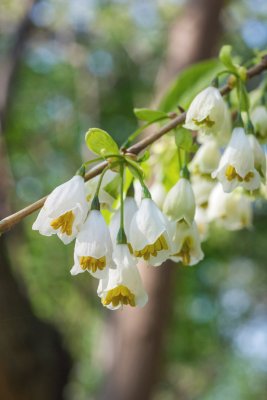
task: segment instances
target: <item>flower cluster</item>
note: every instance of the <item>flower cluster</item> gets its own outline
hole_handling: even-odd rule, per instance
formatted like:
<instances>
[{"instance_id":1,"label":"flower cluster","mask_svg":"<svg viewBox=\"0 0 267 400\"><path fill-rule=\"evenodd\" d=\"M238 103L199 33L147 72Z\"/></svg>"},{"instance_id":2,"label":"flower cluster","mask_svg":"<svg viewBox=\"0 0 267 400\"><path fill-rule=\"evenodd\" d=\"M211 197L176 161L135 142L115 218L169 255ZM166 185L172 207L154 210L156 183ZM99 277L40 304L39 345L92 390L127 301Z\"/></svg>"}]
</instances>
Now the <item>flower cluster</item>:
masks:
<instances>
[{"instance_id":1,"label":"flower cluster","mask_svg":"<svg viewBox=\"0 0 267 400\"><path fill-rule=\"evenodd\" d=\"M100 155L104 153L108 164L100 176L93 179L86 183L84 179L84 168L70 180L56 188L48 197L32 228L47 236L55 234L67 245L75 238L74 263L70 274L75 275L86 271L99 281L97 292L103 305L112 310L120 308L125 305L142 307L147 303L148 297L142 282L139 270L145 262L154 267L159 266L168 259L186 266L196 265L204 256L200 243L208 236L210 222L217 221L226 229L235 230L252 226L252 204L256 196L266 192L266 157L262 146L267 140L267 110L259 106L252 110L252 121L248 112L245 128L240 116L233 129L230 112L218 89L214 87L208 87L195 97L187 112L184 128L194 131L194 135L186 131L191 138L184 141L177 141L175 149L178 154L178 181L173 185L163 187L159 181L151 185L150 192L144 182L144 175L139 163L118 149L116 144L106 132L93 128L87 136L87 146ZM170 142L164 147L155 151L156 156L151 161L158 173L163 151L171 158ZM108 224L101 211L106 207L112 214ZM125 170L131 173L131 179L127 182ZM98 149L98 140L102 147Z\"/></svg>"}]
</instances>

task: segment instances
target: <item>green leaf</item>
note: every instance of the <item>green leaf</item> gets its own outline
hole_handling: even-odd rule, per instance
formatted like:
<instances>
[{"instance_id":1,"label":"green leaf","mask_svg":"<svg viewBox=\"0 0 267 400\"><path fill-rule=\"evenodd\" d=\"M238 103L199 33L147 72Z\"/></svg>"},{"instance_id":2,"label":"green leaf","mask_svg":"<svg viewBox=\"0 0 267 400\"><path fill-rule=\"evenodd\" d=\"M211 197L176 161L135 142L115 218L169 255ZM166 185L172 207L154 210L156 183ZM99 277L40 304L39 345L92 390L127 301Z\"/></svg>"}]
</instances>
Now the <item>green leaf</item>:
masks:
<instances>
[{"instance_id":1,"label":"green leaf","mask_svg":"<svg viewBox=\"0 0 267 400\"><path fill-rule=\"evenodd\" d=\"M192 133L189 131L183 128L177 128L175 132L175 140L176 146L180 148L189 152L191 150L193 143Z\"/></svg>"},{"instance_id":2,"label":"green leaf","mask_svg":"<svg viewBox=\"0 0 267 400\"><path fill-rule=\"evenodd\" d=\"M133 176L139 180L141 178L143 178L144 173L142 169L137 162L134 161L126 157L125 160L127 161L127 165Z\"/></svg>"},{"instance_id":3,"label":"green leaf","mask_svg":"<svg viewBox=\"0 0 267 400\"><path fill-rule=\"evenodd\" d=\"M114 179L110 181L107 185L103 187L103 191L104 189L109 195L115 199L117 198L119 192L120 184L120 175L117 175Z\"/></svg>"},{"instance_id":4,"label":"green leaf","mask_svg":"<svg viewBox=\"0 0 267 400\"><path fill-rule=\"evenodd\" d=\"M135 108L134 111L134 113L139 120L150 122L155 122L163 119L168 118L168 116L165 112L157 110L153 110L144 108Z\"/></svg>"},{"instance_id":5,"label":"green leaf","mask_svg":"<svg viewBox=\"0 0 267 400\"><path fill-rule=\"evenodd\" d=\"M237 92L239 103L240 111L244 111L248 112L250 107L250 103L248 93L244 84L240 79L238 79L237 84Z\"/></svg>"},{"instance_id":6,"label":"green leaf","mask_svg":"<svg viewBox=\"0 0 267 400\"><path fill-rule=\"evenodd\" d=\"M168 112L177 110L177 106L180 105L184 108L187 108L190 104L195 96L202 90L211 84L211 82L219 71L222 71L222 66L219 60L215 59L210 60L201 62L187 68L180 73L163 98L159 106L162 111Z\"/></svg>"},{"instance_id":7,"label":"green leaf","mask_svg":"<svg viewBox=\"0 0 267 400\"><path fill-rule=\"evenodd\" d=\"M231 71L235 72L237 71L237 67L236 66L233 62L232 57L232 46L228 45L226 45L222 47L219 54L219 58L221 61L226 67L228 69Z\"/></svg>"},{"instance_id":8,"label":"green leaf","mask_svg":"<svg viewBox=\"0 0 267 400\"><path fill-rule=\"evenodd\" d=\"M94 153L104 157L107 155L112 154L119 154L119 149L117 144L116 143L108 133L98 128L92 128L90 129L89 129L85 136L85 140L88 148Z\"/></svg>"},{"instance_id":9,"label":"green leaf","mask_svg":"<svg viewBox=\"0 0 267 400\"><path fill-rule=\"evenodd\" d=\"M143 162L148 160L150 156L150 154L148 150L147 150L143 153L145 154L143 154L138 158L138 162Z\"/></svg>"}]
</instances>

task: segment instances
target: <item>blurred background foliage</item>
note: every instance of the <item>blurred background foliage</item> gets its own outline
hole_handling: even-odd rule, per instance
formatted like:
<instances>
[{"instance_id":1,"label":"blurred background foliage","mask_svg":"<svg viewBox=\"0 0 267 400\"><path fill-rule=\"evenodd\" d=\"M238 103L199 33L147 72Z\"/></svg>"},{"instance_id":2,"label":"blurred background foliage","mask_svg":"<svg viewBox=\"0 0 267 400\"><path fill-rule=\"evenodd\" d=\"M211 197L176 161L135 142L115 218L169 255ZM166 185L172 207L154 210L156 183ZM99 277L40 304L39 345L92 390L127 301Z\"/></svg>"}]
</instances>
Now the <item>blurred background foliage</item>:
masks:
<instances>
[{"instance_id":1,"label":"blurred background foliage","mask_svg":"<svg viewBox=\"0 0 267 400\"><path fill-rule=\"evenodd\" d=\"M153 90L158 69L164 58L168 29L172 22L183 9L184 1L174 0L141 1L137 0L80 0L76 1L40 0L31 12L32 31L19 67L9 109L5 135L15 184L11 196L12 208L18 209L37 199L71 176L81 163L81 157L88 160L89 154L84 145L84 134L89 127L98 126L108 131L121 144L137 126L132 108L148 106L153 100ZM185 399L212 400L265 400L267 390L267 325L266 218L260 218L256 219L253 231L229 233L214 228L208 242L204 244L206 259L196 267L187 269L177 268L177 275L173 316L165 346L164 366L154 400ZM55 238L42 237L30 229L35 215L24 221L10 243L10 250L14 272L25 286L37 315L55 324L62 334L66 345L70 350L75 362L70 381L66 390L66 399L83 400L93 398L101 383L103 376L100 345L104 334L104 311L95 294L97 283L86 274L72 278L69 273L72 262L73 245L66 247ZM246 60L253 55L253 48L264 49L267 45L267 4L265 0L233 0L226 4L222 17L223 30L221 42L233 44L236 53ZM24 12L26 1L2 0L0 4L0 57L4 60L13 39L13 34ZM183 87L183 97L192 96L188 87Z\"/></svg>"}]
</instances>

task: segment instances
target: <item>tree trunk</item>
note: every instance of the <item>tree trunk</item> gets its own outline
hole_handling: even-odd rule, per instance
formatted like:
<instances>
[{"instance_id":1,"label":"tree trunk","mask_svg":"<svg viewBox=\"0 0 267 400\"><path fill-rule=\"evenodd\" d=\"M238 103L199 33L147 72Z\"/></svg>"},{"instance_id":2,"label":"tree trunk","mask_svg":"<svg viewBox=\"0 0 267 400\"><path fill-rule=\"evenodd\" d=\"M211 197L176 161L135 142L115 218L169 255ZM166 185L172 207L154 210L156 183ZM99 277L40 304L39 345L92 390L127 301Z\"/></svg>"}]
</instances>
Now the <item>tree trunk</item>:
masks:
<instances>
[{"instance_id":1,"label":"tree trunk","mask_svg":"<svg viewBox=\"0 0 267 400\"><path fill-rule=\"evenodd\" d=\"M107 378L99 397L100 400L149 400L152 396L155 383L159 372L165 332L172 307L172 283L175 278L175 266L171 261L167 261L160 268L147 268L144 264L141 269L142 278L149 295L149 303L142 309L134 309L126 308L122 311L115 313L109 319L104 335L109 338L104 349L104 355L106 364ZM182 16L176 20L170 31L169 39L166 56L166 60L159 72L156 87L156 94L161 93L181 69L197 61L210 57L214 51L220 29L219 17L223 6L223 0L192 0L187 3Z\"/></svg>"},{"instance_id":2,"label":"tree trunk","mask_svg":"<svg viewBox=\"0 0 267 400\"><path fill-rule=\"evenodd\" d=\"M0 332L0 399L7 400L63 400L63 390L67 380L71 363L69 355L63 348L61 338L55 328L37 318L34 314L26 294L12 272L7 243L12 233L0 236L0 321L1 325ZM0 190L0 219L10 213L10 205L8 199L8 192L12 181L4 139L3 131L6 125L6 118L15 76L24 46L31 29L29 14L34 1L29 1L25 17L21 23L14 38L14 44L9 55L2 66L0 73L1 90L0 101L0 167L1 171Z\"/></svg>"}]
</instances>

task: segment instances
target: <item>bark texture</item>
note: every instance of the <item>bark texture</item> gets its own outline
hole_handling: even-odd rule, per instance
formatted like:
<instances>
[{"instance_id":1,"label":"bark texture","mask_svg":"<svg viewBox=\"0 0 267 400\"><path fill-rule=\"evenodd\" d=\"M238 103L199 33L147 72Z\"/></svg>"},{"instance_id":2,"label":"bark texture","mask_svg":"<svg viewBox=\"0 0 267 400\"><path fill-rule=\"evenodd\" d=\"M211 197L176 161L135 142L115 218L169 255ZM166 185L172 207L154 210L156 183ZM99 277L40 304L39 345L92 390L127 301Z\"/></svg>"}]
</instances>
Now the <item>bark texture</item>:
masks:
<instances>
[{"instance_id":1,"label":"bark texture","mask_svg":"<svg viewBox=\"0 0 267 400\"><path fill-rule=\"evenodd\" d=\"M56 329L35 316L32 309L25 290L12 271L10 259L8 253L8 243L14 232L0 236L0 400L63 400L63 392L68 376L71 364L70 357L63 347L61 338ZM34 1L28 1L26 14L14 36L13 45L0 70L0 82L1 86L0 99L0 167L1 171L0 188L0 219L10 212L10 205L8 194L12 181L4 138L4 130L6 126L8 109L19 63L26 41L32 29L32 25L29 17Z\"/></svg>"},{"instance_id":2,"label":"bark texture","mask_svg":"<svg viewBox=\"0 0 267 400\"><path fill-rule=\"evenodd\" d=\"M107 379L102 391L99 396L99 400L148 400L152 398L154 388L160 369L162 352L164 344L164 336L171 311L172 285L175 278L175 267L172 262L168 261L159 268L148 268L142 265L142 277L149 296L149 303L142 309L125 309L121 312L114 313L109 319L105 335L110 337L105 353L105 362L107 373ZM163 92L181 69L193 63L207 58L213 55L220 30L219 18L223 5L223 0L190 0L186 5L181 16L176 20L170 30L165 62L160 69L156 85L156 97Z\"/></svg>"}]
</instances>

